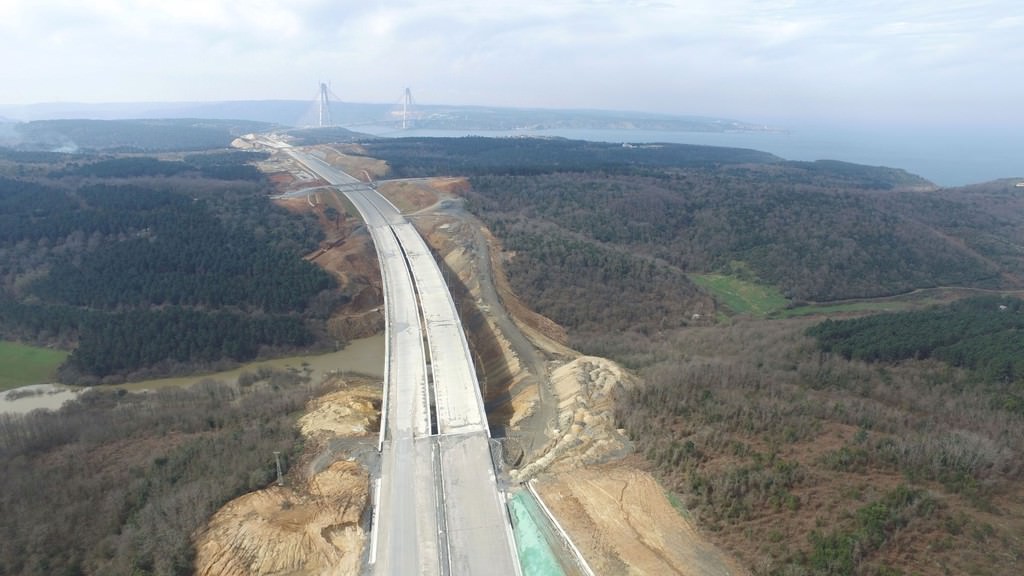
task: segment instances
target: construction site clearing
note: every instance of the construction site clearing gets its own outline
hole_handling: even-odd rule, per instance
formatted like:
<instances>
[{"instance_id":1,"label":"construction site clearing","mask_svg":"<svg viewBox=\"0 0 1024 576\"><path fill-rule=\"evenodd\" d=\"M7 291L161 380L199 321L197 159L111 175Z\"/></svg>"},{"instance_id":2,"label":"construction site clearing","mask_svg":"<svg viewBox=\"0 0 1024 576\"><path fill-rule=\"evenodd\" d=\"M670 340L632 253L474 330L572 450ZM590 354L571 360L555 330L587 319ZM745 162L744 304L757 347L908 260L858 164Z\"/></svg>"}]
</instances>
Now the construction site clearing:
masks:
<instances>
[{"instance_id":1,"label":"construction site clearing","mask_svg":"<svg viewBox=\"0 0 1024 576\"><path fill-rule=\"evenodd\" d=\"M638 385L628 372L607 359L581 356L566 345L566 333L554 323L528 309L512 291L502 269L503 250L486 228L463 208L460 194L469 184L462 178L386 181L387 165L343 148L317 147L320 156L348 173L375 180L379 191L401 209L443 260L477 363L492 433L503 438L504 480L510 487L510 505L523 574L628 574L735 575L747 572L709 542L674 508L657 480L636 466L629 439L612 422L615 390ZM334 376L335 391L312 402L299 422L306 445L299 464L292 467L282 483L228 502L196 536L196 573L205 576L255 574L365 574L377 430L380 420L380 381ZM315 213L326 236L322 247L307 258L334 275L356 297L330 322L332 334L345 340L382 330L380 279L373 248L356 215L340 194L332 193L302 169L276 155L260 165L283 194L319 187L315 197L301 194L274 200L293 212ZM541 509L553 515L553 528Z\"/></svg>"}]
</instances>

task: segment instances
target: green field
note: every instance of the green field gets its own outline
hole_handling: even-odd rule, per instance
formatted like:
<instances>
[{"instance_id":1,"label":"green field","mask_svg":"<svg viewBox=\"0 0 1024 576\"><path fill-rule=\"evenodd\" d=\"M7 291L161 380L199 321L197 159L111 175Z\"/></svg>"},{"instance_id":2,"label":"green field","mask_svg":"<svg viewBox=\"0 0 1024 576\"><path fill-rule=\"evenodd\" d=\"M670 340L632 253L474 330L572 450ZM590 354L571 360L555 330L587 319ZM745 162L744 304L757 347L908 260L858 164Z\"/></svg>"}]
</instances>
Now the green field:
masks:
<instances>
[{"instance_id":1,"label":"green field","mask_svg":"<svg viewBox=\"0 0 1024 576\"><path fill-rule=\"evenodd\" d=\"M731 276L719 274L690 274L690 278L693 282L712 293L716 300L728 307L733 313L763 316L784 308L787 303L786 298L774 287L747 281Z\"/></svg>"},{"instance_id":2,"label":"green field","mask_svg":"<svg viewBox=\"0 0 1024 576\"><path fill-rule=\"evenodd\" d=\"M0 342L0 390L5 390L25 385L43 383L51 381L56 369L67 357L67 352L29 346L11 342Z\"/></svg>"}]
</instances>

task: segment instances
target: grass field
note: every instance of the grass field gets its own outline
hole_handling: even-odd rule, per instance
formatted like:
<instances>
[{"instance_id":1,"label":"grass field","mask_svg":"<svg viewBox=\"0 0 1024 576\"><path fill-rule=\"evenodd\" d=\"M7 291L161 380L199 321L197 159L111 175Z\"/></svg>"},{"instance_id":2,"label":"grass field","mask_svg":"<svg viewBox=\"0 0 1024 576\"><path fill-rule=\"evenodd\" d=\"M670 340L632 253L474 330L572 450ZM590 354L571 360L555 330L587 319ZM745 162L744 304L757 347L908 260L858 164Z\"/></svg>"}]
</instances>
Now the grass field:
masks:
<instances>
[{"instance_id":1,"label":"grass field","mask_svg":"<svg viewBox=\"0 0 1024 576\"><path fill-rule=\"evenodd\" d=\"M746 281L730 276L718 274L692 274L689 279L709 291L718 301L726 306L733 312L739 314L748 314L756 316L765 316L773 312L783 309L786 305L787 301L778 290L773 287Z\"/></svg>"},{"instance_id":2,"label":"grass field","mask_svg":"<svg viewBox=\"0 0 1024 576\"><path fill-rule=\"evenodd\" d=\"M11 342L0 342L0 391L31 384L45 383L51 380L56 369L64 360L68 356L67 352L29 346Z\"/></svg>"}]
</instances>

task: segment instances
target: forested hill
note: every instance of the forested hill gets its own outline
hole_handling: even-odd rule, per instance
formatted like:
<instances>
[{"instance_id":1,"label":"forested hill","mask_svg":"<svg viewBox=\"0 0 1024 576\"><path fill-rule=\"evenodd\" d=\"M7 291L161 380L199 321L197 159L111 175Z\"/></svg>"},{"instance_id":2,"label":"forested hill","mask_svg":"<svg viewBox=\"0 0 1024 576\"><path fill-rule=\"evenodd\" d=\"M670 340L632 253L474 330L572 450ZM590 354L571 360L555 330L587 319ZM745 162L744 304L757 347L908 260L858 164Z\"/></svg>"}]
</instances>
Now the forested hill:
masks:
<instances>
[{"instance_id":1,"label":"forested hill","mask_svg":"<svg viewBox=\"0 0 1024 576\"><path fill-rule=\"evenodd\" d=\"M416 138L382 139L363 143L369 155L387 160L395 176L412 177L433 175L530 174L575 171L611 170L620 172L639 167L706 167L745 164L767 164L781 162L780 158L767 153L746 149L670 144L615 144L551 138L512 137L508 138L464 137L460 138Z\"/></svg>"},{"instance_id":2,"label":"forested hill","mask_svg":"<svg viewBox=\"0 0 1024 576\"><path fill-rule=\"evenodd\" d=\"M12 134L0 137L0 145L16 149L69 152L90 151L147 152L193 150L202 150L228 147L234 138L243 134L268 130L273 126L266 123L240 120L158 119L112 120L62 119L58 120L42 120L14 125Z\"/></svg>"},{"instance_id":3,"label":"forested hill","mask_svg":"<svg viewBox=\"0 0 1024 576\"><path fill-rule=\"evenodd\" d=\"M471 174L468 207L480 216L515 256L509 264L515 288L543 312L571 328L601 321L622 329L653 322L662 327L708 312L706 295L689 281L686 274L720 272L776 286L791 300L825 301L890 295L925 287L944 286L1015 288L1024 284L1023 191L1004 181L979 190L941 190L925 180L898 169L830 161L790 162L756 151L680 145L629 146L551 139L503 138L377 140L363 144L367 154L387 160L395 176ZM641 314L621 294L648 294L638 300L664 302L662 314ZM604 297L592 303L595 286Z\"/></svg>"},{"instance_id":4,"label":"forested hill","mask_svg":"<svg viewBox=\"0 0 1024 576\"><path fill-rule=\"evenodd\" d=\"M314 344L335 301L332 279L319 268L302 260L301 255L316 246L321 234L315 220L295 216L273 206L267 198L271 186L249 163L260 155L223 151L185 156L181 160L81 155L43 156L27 171L24 163L0 164L0 213L0 337L75 349L61 373L65 381L89 382L145 372L156 374L254 358L263 350L304 348Z\"/></svg>"},{"instance_id":5,"label":"forested hill","mask_svg":"<svg viewBox=\"0 0 1024 576\"><path fill-rule=\"evenodd\" d=\"M415 138L379 139L362 142L369 155L387 160L394 176L528 174L565 172L609 171L619 173L654 173L676 169L705 170L746 166L776 166L779 175L789 183L886 190L901 188L934 189L934 183L900 169L867 166L831 160L808 162L790 162L768 153L749 149L666 143L620 144L552 138L524 137L494 138L472 136L459 138Z\"/></svg>"}]
</instances>

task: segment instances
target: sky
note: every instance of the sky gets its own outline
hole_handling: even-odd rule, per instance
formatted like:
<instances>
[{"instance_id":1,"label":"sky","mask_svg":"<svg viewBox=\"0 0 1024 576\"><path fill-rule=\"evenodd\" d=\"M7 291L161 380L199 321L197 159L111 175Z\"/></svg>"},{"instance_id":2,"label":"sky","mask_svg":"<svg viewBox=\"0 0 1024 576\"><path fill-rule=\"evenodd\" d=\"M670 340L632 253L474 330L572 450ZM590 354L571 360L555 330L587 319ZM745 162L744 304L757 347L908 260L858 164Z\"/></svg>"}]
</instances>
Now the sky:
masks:
<instances>
[{"instance_id":1,"label":"sky","mask_svg":"<svg viewBox=\"0 0 1024 576\"><path fill-rule=\"evenodd\" d=\"M345 102L398 102L407 86L419 103L622 110L720 117L767 123L784 119L900 122L911 125L1024 125L1024 12L1016 0L701 0L670 1L614 0L0 0L0 53L3 57L0 105L58 102L206 101L316 98L319 81L329 82L334 93Z\"/></svg>"}]
</instances>

